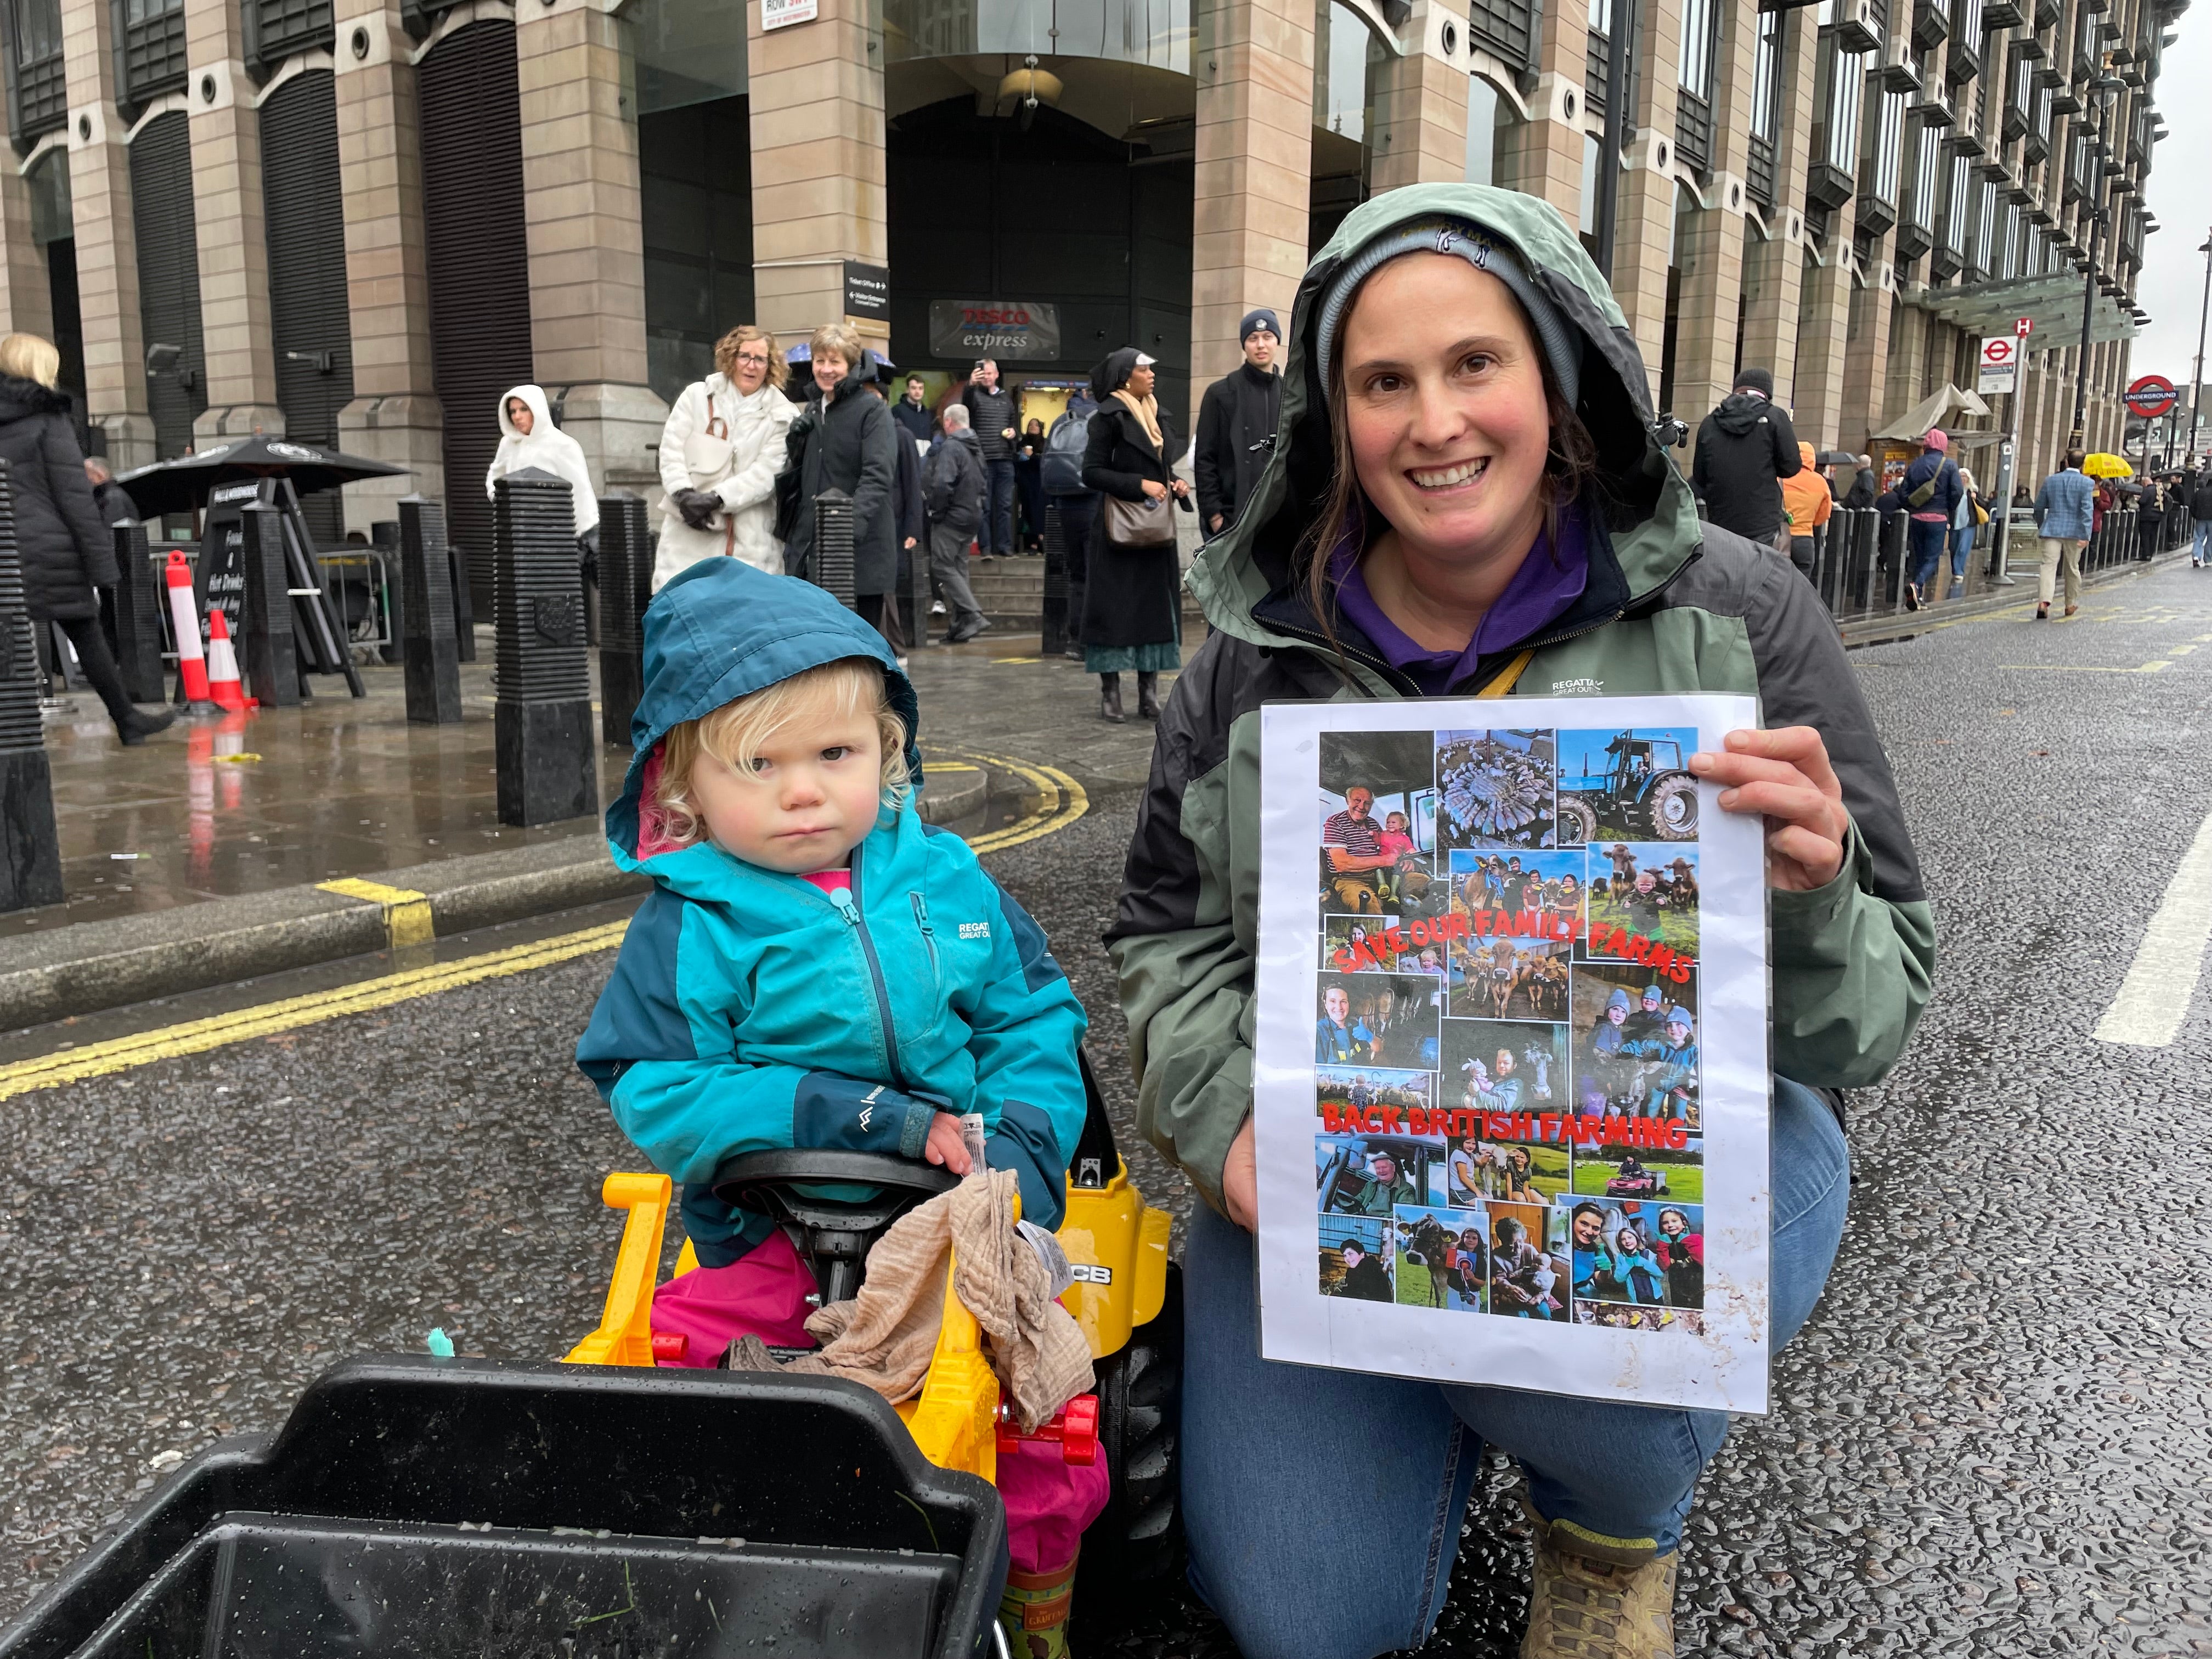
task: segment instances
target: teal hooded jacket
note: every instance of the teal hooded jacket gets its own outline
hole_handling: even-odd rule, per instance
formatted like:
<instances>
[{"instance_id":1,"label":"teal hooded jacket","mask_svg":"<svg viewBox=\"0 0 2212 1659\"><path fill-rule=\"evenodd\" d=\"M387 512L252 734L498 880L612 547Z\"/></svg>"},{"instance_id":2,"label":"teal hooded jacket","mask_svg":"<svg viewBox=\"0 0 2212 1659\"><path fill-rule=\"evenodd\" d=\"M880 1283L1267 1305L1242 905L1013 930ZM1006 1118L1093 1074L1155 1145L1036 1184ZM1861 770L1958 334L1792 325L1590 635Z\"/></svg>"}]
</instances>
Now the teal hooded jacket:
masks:
<instances>
[{"instance_id":1,"label":"teal hooded jacket","mask_svg":"<svg viewBox=\"0 0 2212 1659\"><path fill-rule=\"evenodd\" d=\"M959 836L923 825L908 799L886 806L851 858L851 892L830 895L804 878L748 866L707 841L638 857L641 793L647 762L672 728L817 665L857 657L881 665L890 704L906 723L909 771L921 780L916 695L877 633L819 587L726 558L696 563L665 586L644 616L644 689L631 728L635 758L605 824L615 861L653 878L575 1054L624 1132L656 1168L683 1184L685 1226L704 1266L728 1265L767 1236L770 1222L714 1198L708 1186L718 1166L741 1152L799 1146L844 1148L918 1157L935 1112L981 1113L989 1165L1017 1171L1025 1217L1056 1228L1063 1209L1066 1165L1083 1125L1085 1097L1076 1054L1087 1018L1036 922L994 884Z\"/></svg>"}]
</instances>

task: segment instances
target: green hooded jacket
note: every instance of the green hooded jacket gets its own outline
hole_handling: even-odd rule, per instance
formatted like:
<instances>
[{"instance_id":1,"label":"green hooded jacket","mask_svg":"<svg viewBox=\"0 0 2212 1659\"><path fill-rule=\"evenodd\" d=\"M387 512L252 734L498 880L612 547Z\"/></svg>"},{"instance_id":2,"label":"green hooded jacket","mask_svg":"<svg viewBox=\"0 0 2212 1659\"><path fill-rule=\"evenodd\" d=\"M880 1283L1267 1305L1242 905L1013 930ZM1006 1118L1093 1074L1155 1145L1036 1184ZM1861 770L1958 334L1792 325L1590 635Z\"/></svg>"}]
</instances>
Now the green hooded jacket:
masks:
<instances>
[{"instance_id":1,"label":"green hooded jacket","mask_svg":"<svg viewBox=\"0 0 2212 1659\"><path fill-rule=\"evenodd\" d=\"M1853 821L1841 872L1822 890L1771 894L1773 1066L1778 1074L1824 1091L1874 1085L1899 1058L1929 994L1935 960L1933 919L1887 762L1832 618L1786 558L1698 520L1691 489L1655 436L1646 371L1619 307L1570 227L1540 199L1487 187L1441 185L1401 188L1355 210L1308 270L1295 302L1277 446L1251 504L1231 531L1204 549L1188 579L1216 630L1180 676L1162 720L1109 942L1129 1023L1141 1132L1187 1172L1218 1210L1226 1152L1250 1109L1259 854L1260 707L1271 701L1419 696L1341 616L1334 648L1303 594L1303 544L1328 495L1334 446L1314 349L1316 314L1329 278L1362 245L1410 220L1440 214L1471 221L1521 249L1534 282L1583 338L1578 412L1595 442L1606 493L1585 498L1589 574L1581 599L1533 635L1486 656L1450 694L1469 696L1532 648L1513 693L1549 697L1721 692L1758 696L1766 726L1810 725L1820 730Z\"/></svg>"}]
</instances>

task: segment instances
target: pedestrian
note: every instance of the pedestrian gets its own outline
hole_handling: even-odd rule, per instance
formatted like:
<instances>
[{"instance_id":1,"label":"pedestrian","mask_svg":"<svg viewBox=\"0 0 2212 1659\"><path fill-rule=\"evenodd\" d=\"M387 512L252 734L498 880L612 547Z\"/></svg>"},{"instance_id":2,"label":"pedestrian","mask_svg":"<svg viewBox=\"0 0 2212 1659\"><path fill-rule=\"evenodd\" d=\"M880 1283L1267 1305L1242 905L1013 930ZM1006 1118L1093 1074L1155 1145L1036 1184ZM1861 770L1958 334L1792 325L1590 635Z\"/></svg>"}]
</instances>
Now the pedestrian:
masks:
<instances>
[{"instance_id":1,"label":"pedestrian","mask_svg":"<svg viewBox=\"0 0 2212 1659\"><path fill-rule=\"evenodd\" d=\"M1154 359L1127 346L1112 353L1092 371L1091 386L1101 407L1087 425L1083 483L1103 495L1098 533L1091 538L1093 579L1087 584L1083 634L1087 672L1100 676L1102 719L1118 724L1124 720L1120 675L1135 671L1139 717L1158 718L1158 675L1180 667L1181 568L1170 501L1188 512L1188 486L1171 471L1175 447L1156 398Z\"/></svg>"},{"instance_id":2,"label":"pedestrian","mask_svg":"<svg viewBox=\"0 0 2212 1659\"><path fill-rule=\"evenodd\" d=\"M892 406L891 412L901 431L923 450L927 449L935 437L935 421L925 401L926 388L923 378L920 374L910 374L905 377L902 397Z\"/></svg>"},{"instance_id":3,"label":"pedestrian","mask_svg":"<svg viewBox=\"0 0 2212 1659\"><path fill-rule=\"evenodd\" d=\"M988 559L1010 556L1013 551L1015 404L1012 392L1000 388L999 367L992 358L976 360L963 399L985 463L989 499L978 540L981 555Z\"/></svg>"},{"instance_id":4,"label":"pedestrian","mask_svg":"<svg viewBox=\"0 0 2212 1659\"><path fill-rule=\"evenodd\" d=\"M897 560L896 503L897 429L882 400L862 389L875 373L854 330L836 322L817 328L809 345L812 383L818 397L788 429L786 453L797 447L799 507L786 547L786 571L813 578L814 501L821 493L835 489L852 497L854 609L881 631L884 597L896 583Z\"/></svg>"},{"instance_id":5,"label":"pedestrian","mask_svg":"<svg viewBox=\"0 0 2212 1659\"><path fill-rule=\"evenodd\" d=\"M1097 405L1079 389L1048 430L1040 470L1042 489L1058 508L1066 580L1066 655L1070 660L1083 661L1082 626L1087 596L1089 552L1097 521L1098 495L1082 483L1082 471L1087 447L1088 424Z\"/></svg>"},{"instance_id":6,"label":"pedestrian","mask_svg":"<svg viewBox=\"0 0 2212 1659\"><path fill-rule=\"evenodd\" d=\"M2060 470L2046 477L2033 501L2041 555L2036 621L2047 620L2056 592L2057 572L2063 563L2065 616L2076 615L2080 586L2080 556L2082 545L2093 533L2095 487L2081 471L2085 457L2080 450L2068 451Z\"/></svg>"},{"instance_id":7,"label":"pedestrian","mask_svg":"<svg viewBox=\"0 0 2212 1659\"><path fill-rule=\"evenodd\" d=\"M4 459L25 602L32 623L45 636L56 626L68 640L88 683L99 696L124 745L137 746L174 721L174 710L143 714L132 703L101 625L98 587L116 588L122 580L110 529L95 501L94 485L76 435L70 397L58 389L61 356L56 345L40 336L15 331L0 339L0 460Z\"/></svg>"},{"instance_id":8,"label":"pedestrian","mask_svg":"<svg viewBox=\"0 0 2212 1659\"><path fill-rule=\"evenodd\" d=\"M1957 465L1948 457L1948 438L1941 429L1931 428L1926 435L1923 453L1908 466L1897 488L1908 516L1908 569L1905 596L1907 610L1919 610L1926 587L1940 568L1948 545L1952 521L1963 492Z\"/></svg>"},{"instance_id":9,"label":"pedestrian","mask_svg":"<svg viewBox=\"0 0 2212 1659\"><path fill-rule=\"evenodd\" d=\"M922 486L929 526L928 555L932 573L948 612L945 645L964 644L988 629L973 595L968 575L969 548L987 509L988 488L980 445L972 430L966 406L954 403L939 411L943 434L924 467ZM921 642L924 633L917 621L916 641Z\"/></svg>"},{"instance_id":10,"label":"pedestrian","mask_svg":"<svg viewBox=\"0 0 2212 1659\"><path fill-rule=\"evenodd\" d=\"M785 555L774 534L775 479L785 459L787 430L799 410L782 392L788 370L773 335L750 324L729 331L715 345L715 372L686 387L671 408L658 449L659 469L666 501L651 581L653 592L702 556L732 556L763 571L781 574Z\"/></svg>"},{"instance_id":11,"label":"pedestrian","mask_svg":"<svg viewBox=\"0 0 2212 1659\"><path fill-rule=\"evenodd\" d=\"M921 484L922 462L916 447L907 441L895 418L893 424L895 475L891 495L896 565L893 584L884 598L879 627L903 668L909 640L919 643L926 628L918 613L910 619L906 617L907 601L913 590L913 561L919 559L927 565L927 524ZM879 402L888 401L890 366L878 362L876 374L866 384L866 391Z\"/></svg>"},{"instance_id":12,"label":"pedestrian","mask_svg":"<svg viewBox=\"0 0 2212 1659\"><path fill-rule=\"evenodd\" d=\"M1772 403L1772 376L1765 368L1749 368L1738 373L1732 392L1701 423L1697 438L1692 481L1705 518L1712 524L1786 552L1787 544L1778 539L1785 522L1780 480L1797 474L1805 462L1788 414Z\"/></svg>"},{"instance_id":13,"label":"pedestrian","mask_svg":"<svg viewBox=\"0 0 2212 1659\"><path fill-rule=\"evenodd\" d=\"M2165 486L2161 479L2154 477L2147 479L2136 503L2137 524L2137 559L2148 562L2155 557L2167 510Z\"/></svg>"},{"instance_id":14,"label":"pedestrian","mask_svg":"<svg viewBox=\"0 0 2212 1659\"><path fill-rule=\"evenodd\" d=\"M580 444L555 425L544 392L534 384L513 386L500 400L499 417L502 435L486 477L487 496L496 501L495 483L501 477L531 469L550 472L569 483L575 539L586 606L589 643L597 644L597 550L599 510L595 490Z\"/></svg>"},{"instance_id":15,"label":"pedestrian","mask_svg":"<svg viewBox=\"0 0 2212 1659\"><path fill-rule=\"evenodd\" d=\"M1840 503L1845 509L1863 510L1875 507L1876 495L1875 471L1870 455L1863 453L1856 456L1854 477Z\"/></svg>"},{"instance_id":16,"label":"pedestrian","mask_svg":"<svg viewBox=\"0 0 2212 1659\"><path fill-rule=\"evenodd\" d=\"M1896 1063L1929 993L1935 936L1909 830L1852 664L1815 593L1761 547L1697 520L1690 492L1648 425L1648 374L1571 226L1539 200L1484 186L1432 184L1382 193L1351 212L1301 284L1285 380L1315 394L1298 401L1280 441L1314 465L1199 553L1190 581L1216 628L1180 678L1141 799L1117 918L1109 933L1145 1107L1140 1127L1196 1189L1183 1257L1182 1505L1193 1574L1247 1659L1356 1659L1422 1644L1455 1563L1477 1446L1500 1447L1522 1462L1536 1551L1525 1655L1645 1659L1669 1652L1676 1552L1700 1471L1723 1439L1725 1415L1272 1364L1260 1357L1255 1308L1251 1095L1260 832L1258 712L1273 701L1549 693L1596 684L1614 696L1705 690L1759 698L1762 729L1735 731L1688 766L1764 830L1772 907L1771 1344L1779 1353L1812 1311L1841 1237L1850 1187L1844 1131L1824 1090L1869 1085ZM1680 647L1711 629L1744 642L1730 653ZM1492 342L1474 373L1466 341Z\"/></svg>"},{"instance_id":17,"label":"pedestrian","mask_svg":"<svg viewBox=\"0 0 2212 1659\"><path fill-rule=\"evenodd\" d=\"M2202 568L2212 562L2212 466L2198 472L2188 501L2193 532L2191 568Z\"/></svg>"},{"instance_id":18,"label":"pedestrian","mask_svg":"<svg viewBox=\"0 0 2212 1659\"><path fill-rule=\"evenodd\" d=\"M1827 483L1814 465L1814 447L1801 441L1798 446L1802 462L1801 471L1780 483L1790 536L1789 556L1800 574L1809 581L1813 579L1815 532L1828 522L1834 508L1834 498Z\"/></svg>"},{"instance_id":19,"label":"pedestrian","mask_svg":"<svg viewBox=\"0 0 2212 1659\"><path fill-rule=\"evenodd\" d=\"M1085 1091L1078 1056L1086 1016L1040 929L958 839L928 832L912 798L921 764L915 691L879 639L823 591L722 559L685 572L647 607L634 757L605 830L619 865L653 882L574 1054L623 1130L652 1164L682 1182L685 1231L700 1265L654 1291L653 1327L690 1338L684 1364L710 1368L740 1339L804 1346L815 1279L773 1218L716 1195L715 1172L736 1153L779 1147L838 1148L970 1173L961 1115L980 1115L984 1166L1013 1175L1024 1217L1050 1231L1061 1223L1068 1165L1085 1121ZM1014 1566L1072 1581L1075 1540L1111 1495L1107 1467L1070 1465L1054 1449L1000 1455ZM1018 1319L1040 1366L1087 1388L1091 1372L1080 1331L1043 1313ZM952 917L990 917L993 926L954 929Z\"/></svg>"},{"instance_id":20,"label":"pedestrian","mask_svg":"<svg viewBox=\"0 0 2212 1659\"><path fill-rule=\"evenodd\" d=\"M1273 452L1283 380L1273 366L1281 331L1274 312L1263 307L1248 313L1238 325L1243 362L1207 388L1201 400L1194 459L1194 475L1202 534L1209 539L1231 525L1251 498Z\"/></svg>"},{"instance_id":21,"label":"pedestrian","mask_svg":"<svg viewBox=\"0 0 2212 1659\"><path fill-rule=\"evenodd\" d=\"M1040 465L1047 435L1042 420L1031 416L1016 441L1014 463L1017 492L1023 522L1018 538L1018 545L1026 550L1042 552L1043 547L1044 509Z\"/></svg>"},{"instance_id":22,"label":"pedestrian","mask_svg":"<svg viewBox=\"0 0 2212 1659\"><path fill-rule=\"evenodd\" d=\"M1948 538L1950 558L1950 581L1947 593L1938 593L1937 598L1963 596L1970 557L1977 540L1978 526L1989 520L1985 497L1978 492L1972 470L1961 465L1959 470L1961 486L1960 498L1951 519Z\"/></svg>"}]
</instances>

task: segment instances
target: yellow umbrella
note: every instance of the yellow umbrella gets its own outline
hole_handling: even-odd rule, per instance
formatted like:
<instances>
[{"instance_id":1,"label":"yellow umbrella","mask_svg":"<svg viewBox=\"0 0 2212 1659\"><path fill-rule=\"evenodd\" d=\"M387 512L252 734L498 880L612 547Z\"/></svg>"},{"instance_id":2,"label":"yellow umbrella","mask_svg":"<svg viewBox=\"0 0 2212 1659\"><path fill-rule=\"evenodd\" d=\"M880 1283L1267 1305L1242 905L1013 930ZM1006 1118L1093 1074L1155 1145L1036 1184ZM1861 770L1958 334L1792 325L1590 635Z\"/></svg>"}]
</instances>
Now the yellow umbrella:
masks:
<instances>
[{"instance_id":1,"label":"yellow umbrella","mask_svg":"<svg viewBox=\"0 0 2212 1659\"><path fill-rule=\"evenodd\" d=\"M2133 467L2124 459L2111 453L2100 452L2088 455L2084 461L2083 471L2089 477L2099 478L2126 478L2133 476Z\"/></svg>"}]
</instances>

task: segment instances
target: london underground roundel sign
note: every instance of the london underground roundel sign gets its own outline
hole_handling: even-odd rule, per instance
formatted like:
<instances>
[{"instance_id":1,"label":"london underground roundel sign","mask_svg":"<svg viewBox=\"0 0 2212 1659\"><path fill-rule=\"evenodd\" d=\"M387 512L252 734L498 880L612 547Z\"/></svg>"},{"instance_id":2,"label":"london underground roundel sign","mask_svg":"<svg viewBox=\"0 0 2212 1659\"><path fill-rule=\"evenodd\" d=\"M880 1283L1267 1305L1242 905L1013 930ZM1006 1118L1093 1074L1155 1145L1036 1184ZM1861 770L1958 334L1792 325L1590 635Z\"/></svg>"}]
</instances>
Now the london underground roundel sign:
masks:
<instances>
[{"instance_id":1,"label":"london underground roundel sign","mask_svg":"<svg viewBox=\"0 0 2212 1659\"><path fill-rule=\"evenodd\" d=\"M2154 418L2168 412L2177 403L2177 392L2172 382L2162 376L2145 375L2133 381L2126 389L2124 400L2131 413L2147 419Z\"/></svg>"}]
</instances>

